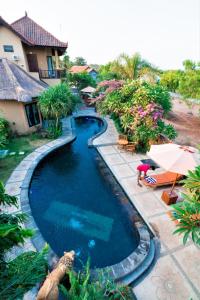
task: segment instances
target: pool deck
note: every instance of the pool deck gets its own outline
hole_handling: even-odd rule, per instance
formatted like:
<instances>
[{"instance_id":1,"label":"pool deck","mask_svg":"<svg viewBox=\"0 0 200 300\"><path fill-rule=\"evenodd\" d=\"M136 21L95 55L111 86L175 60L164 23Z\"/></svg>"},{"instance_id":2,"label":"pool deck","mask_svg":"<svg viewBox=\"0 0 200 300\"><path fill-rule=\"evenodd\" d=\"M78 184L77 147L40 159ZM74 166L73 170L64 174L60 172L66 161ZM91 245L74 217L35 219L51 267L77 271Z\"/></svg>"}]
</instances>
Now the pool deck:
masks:
<instances>
[{"instance_id":1,"label":"pool deck","mask_svg":"<svg viewBox=\"0 0 200 300\"><path fill-rule=\"evenodd\" d=\"M140 188L137 184L137 179L136 168L141 159L147 158L146 155L134 154L133 155L119 150L116 145L118 134L112 120L106 118L108 125L107 130L92 142L97 149L135 206L149 226L153 228L160 240L160 245L155 262L148 274L141 279L133 288L136 296L138 300L163 300L167 299L174 300L195 300L200 299L200 250L190 241L183 247L181 236L173 235L175 225L168 215L170 208L161 199L162 187L154 190L144 187ZM64 121L64 129L63 136L37 149L26 157L17 167L13 172L6 185L6 193L17 196L19 205L19 209L7 207L7 211L12 212L26 211L31 217L31 213L26 203L29 183L34 169L38 162L50 152L74 139L70 119ZM17 255L25 251L35 250L31 240L28 239L23 247L14 247L8 254L8 259L12 259ZM35 299L36 288L34 290L27 293L23 300L30 300ZM95 116L94 112L88 111L87 115ZM161 173L162 169L160 168L153 172ZM78 115L85 115L84 111Z\"/></svg>"},{"instance_id":2,"label":"pool deck","mask_svg":"<svg viewBox=\"0 0 200 300\"><path fill-rule=\"evenodd\" d=\"M154 189L137 186L137 178L136 167L141 163L141 159L149 158L145 155L139 154L131 154L118 149L116 144L118 135L112 120L106 117L108 125L106 132L94 140L93 143L127 194L136 208L144 219L153 229L160 241L160 245L155 262L151 269L134 287L134 292L138 300L152 300L156 299L163 300L167 299L182 300L195 300L200 299L200 250L190 240L185 247L182 243L182 238L177 235L172 235L175 229L175 225L168 214L172 208L166 205L161 199L161 194L167 187ZM154 171L149 171L149 175L152 173L159 173L165 170L159 168ZM178 190L180 187L176 187Z\"/></svg>"}]
</instances>

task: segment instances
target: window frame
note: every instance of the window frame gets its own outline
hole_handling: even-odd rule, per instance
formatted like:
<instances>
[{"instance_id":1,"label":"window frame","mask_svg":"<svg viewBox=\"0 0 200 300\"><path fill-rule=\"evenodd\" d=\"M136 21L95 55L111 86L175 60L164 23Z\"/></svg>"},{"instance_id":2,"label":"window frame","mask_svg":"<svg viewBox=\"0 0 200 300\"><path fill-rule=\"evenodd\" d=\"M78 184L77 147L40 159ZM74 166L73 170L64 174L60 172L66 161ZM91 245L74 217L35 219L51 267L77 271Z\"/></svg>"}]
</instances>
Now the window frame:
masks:
<instances>
[{"instance_id":1,"label":"window frame","mask_svg":"<svg viewBox=\"0 0 200 300\"><path fill-rule=\"evenodd\" d=\"M14 48L13 45L3 45L4 52L9 53L13 53L14 52ZM10 46L10 50L7 49L6 51L6 47L7 47L9 48Z\"/></svg>"},{"instance_id":2,"label":"window frame","mask_svg":"<svg viewBox=\"0 0 200 300\"><path fill-rule=\"evenodd\" d=\"M37 106L37 102L30 102L32 103L25 104L25 110L26 116L28 123L30 129L31 127L39 125L41 122L39 111L38 107ZM34 121L35 122L31 122L29 112L31 111ZM36 108L35 113L33 107L35 107ZM29 106L29 111L28 109Z\"/></svg>"}]
</instances>

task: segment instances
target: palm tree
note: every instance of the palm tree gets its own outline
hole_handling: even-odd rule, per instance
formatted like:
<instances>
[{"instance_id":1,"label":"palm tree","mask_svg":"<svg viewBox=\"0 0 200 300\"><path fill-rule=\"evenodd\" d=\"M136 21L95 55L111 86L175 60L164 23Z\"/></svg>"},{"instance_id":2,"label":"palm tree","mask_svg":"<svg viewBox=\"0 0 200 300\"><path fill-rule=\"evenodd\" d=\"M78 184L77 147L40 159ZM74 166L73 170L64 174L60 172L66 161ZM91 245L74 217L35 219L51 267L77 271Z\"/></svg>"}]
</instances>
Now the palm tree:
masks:
<instances>
[{"instance_id":1,"label":"palm tree","mask_svg":"<svg viewBox=\"0 0 200 300\"><path fill-rule=\"evenodd\" d=\"M148 69L148 70L152 70L154 69L151 65L150 63L143 59L141 57L139 53L135 53L134 55L130 56L124 53L122 53L118 58L118 59L113 62L111 67L112 71L116 73L120 73L122 79L128 79L132 80L137 79L140 75L141 70Z\"/></svg>"}]
</instances>

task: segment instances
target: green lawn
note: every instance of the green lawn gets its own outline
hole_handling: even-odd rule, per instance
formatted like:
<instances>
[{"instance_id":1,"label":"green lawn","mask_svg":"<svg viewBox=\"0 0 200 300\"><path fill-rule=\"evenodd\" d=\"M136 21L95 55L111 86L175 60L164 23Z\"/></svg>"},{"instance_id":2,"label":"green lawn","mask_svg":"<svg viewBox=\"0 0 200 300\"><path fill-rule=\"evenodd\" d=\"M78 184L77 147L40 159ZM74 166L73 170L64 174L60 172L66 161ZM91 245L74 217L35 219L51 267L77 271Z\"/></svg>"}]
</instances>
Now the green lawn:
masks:
<instances>
[{"instance_id":1,"label":"green lawn","mask_svg":"<svg viewBox=\"0 0 200 300\"><path fill-rule=\"evenodd\" d=\"M0 157L0 180L4 182L5 183L15 168L20 162L22 160L30 153L35 149L49 142L50 140L46 138L42 138L39 134L35 133L30 135L12 138L9 143L6 147L10 152L16 152L16 154L12 156L6 156L8 157L1 159ZM23 155L19 155L20 150L26 153Z\"/></svg>"}]
</instances>

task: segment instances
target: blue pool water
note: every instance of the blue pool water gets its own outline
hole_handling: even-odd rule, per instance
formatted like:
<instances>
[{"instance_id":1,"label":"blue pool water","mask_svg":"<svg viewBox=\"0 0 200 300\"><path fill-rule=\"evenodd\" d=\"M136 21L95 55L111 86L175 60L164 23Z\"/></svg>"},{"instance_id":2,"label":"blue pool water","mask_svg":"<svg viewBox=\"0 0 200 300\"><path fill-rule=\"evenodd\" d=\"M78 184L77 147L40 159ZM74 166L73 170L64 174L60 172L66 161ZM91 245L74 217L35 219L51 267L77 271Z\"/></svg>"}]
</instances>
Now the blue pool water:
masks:
<instances>
[{"instance_id":1,"label":"blue pool water","mask_svg":"<svg viewBox=\"0 0 200 300\"><path fill-rule=\"evenodd\" d=\"M75 250L77 256L76 263L76 267L80 268L81 262L85 263L90 255L92 267L103 267L117 263L134 251L138 244L138 234L134 226L132 218L135 212L124 193L116 182L107 166L94 148L88 148L87 143L88 139L101 130L103 125L101 121L93 118L80 118L75 120L75 125L77 138L74 142L63 147L51 154L43 160L35 170L30 187L29 196L32 213L37 224L43 236L57 255L62 256L64 251Z\"/></svg>"}]
</instances>

